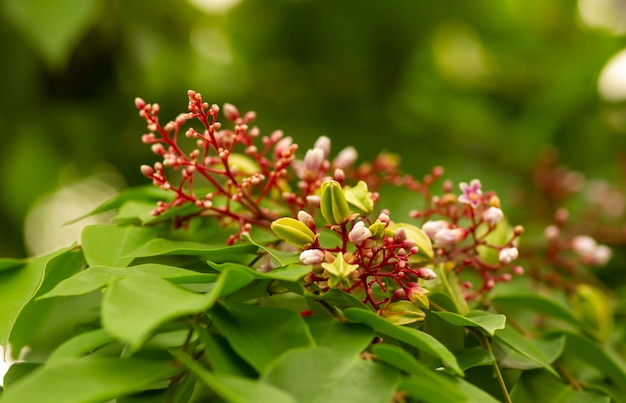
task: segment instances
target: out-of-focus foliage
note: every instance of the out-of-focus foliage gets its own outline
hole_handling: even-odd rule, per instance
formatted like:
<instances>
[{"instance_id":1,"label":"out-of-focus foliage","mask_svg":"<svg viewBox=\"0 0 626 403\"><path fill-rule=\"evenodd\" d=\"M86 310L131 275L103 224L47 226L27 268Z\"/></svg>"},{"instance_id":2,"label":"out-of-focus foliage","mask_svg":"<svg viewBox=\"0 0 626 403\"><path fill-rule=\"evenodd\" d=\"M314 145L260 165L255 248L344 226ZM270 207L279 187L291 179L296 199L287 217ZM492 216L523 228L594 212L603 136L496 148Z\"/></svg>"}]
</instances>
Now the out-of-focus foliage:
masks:
<instances>
[{"instance_id":1,"label":"out-of-focus foliage","mask_svg":"<svg viewBox=\"0 0 626 403\"><path fill-rule=\"evenodd\" d=\"M28 211L49 192L98 174L98 187L76 192L112 194L124 179L129 184L145 183L137 165L152 158L139 141L143 127L131 102L135 96L159 100L165 114L171 115L189 87L201 91L209 102L231 102L259 112L261 127L282 129L289 135L297 135L305 147L320 135L330 135L337 147L356 144L365 159L383 149L402 154L405 169L418 175L436 165L444 165L452 178L463 180L480 177L497 189L510 204L529 202L518 194L532 186L532 168L549 145L559 150L561 161L593 177L619 178L626 133L625 112L619 102L607 103L598 95L598 79L606 63L626 45L623 37L584 24L576 2L561 0L481 0L469 2L381 1L342 2L330 1L245 0L218 11L215 1L194 1L205 8L181 1L5 0L1 3L0 45L3 50L0 108L0 256L22 256L27 254L20 234ZM65 212L85 212L101 200L72 204L72 194L59 202ZM31 217L31 232L47 226L46 213ZM619 2L580 0L581 10ZM614 25L620 26L620 14L612 13Z\"/></svg>"}]
</instances>

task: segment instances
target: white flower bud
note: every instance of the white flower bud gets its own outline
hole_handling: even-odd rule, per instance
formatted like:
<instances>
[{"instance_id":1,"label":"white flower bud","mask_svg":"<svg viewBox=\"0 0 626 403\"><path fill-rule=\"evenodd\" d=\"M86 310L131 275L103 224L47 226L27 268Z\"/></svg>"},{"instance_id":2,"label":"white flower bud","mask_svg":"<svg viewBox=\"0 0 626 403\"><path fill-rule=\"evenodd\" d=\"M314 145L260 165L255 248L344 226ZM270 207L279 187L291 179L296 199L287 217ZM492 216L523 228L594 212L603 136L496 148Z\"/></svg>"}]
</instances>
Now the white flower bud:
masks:
<instances>
[{"instance_id":1,"label":"white flower bud","mask_svg":"<svg viewBox=\"0 0 626 403\"><path fill-rule=\"evenodd\" d=\"M335 168L345 169L349 167L357 160L358 154L355 148L351 146L349 146L340 151L333 161L332 166Z\"/></svg>"},{"instance_id":2,"label":"white flower bud","mask_svg":"<svg viewBox=\"0 0 626 403\"><path fill-rule=\"evenodd\" d=\"M368 228L366 228L363 221L360 221L355 224L351 230L348 235L348 239L353 243L358 244L372 237L372 234Z\"/></svg>"},{"instance_id":3,"label":"white flower bud","mask_svg":"<svg viewBox=\"0 0 626 403\"><path fill-rule=\"evenodd\" d=\"M314 145L314 148L318 148L323 150L324 152L324 158L328 158L328 156L330 152L331 144L331 140L326 136L320 136L317 140Z\"/></svg>"},{"instance_id":4,"label":"white flower bud","mask_svg":"<svg viewBox=\"0 0 626 403\"><path fill-rule=\"evenodd\" d=\"M427 221L422 225L422 229L430 239L435 239L435 235L442 229L447 229L451 226L449 223L443 220L436 220L432 221Z\"/></svg>"},{"instance_id":5,"label":"white flower bud","mask_svg":"<svg viewBox=\"0 0 626 403\"><path fill-rule=\"evenodd\" d=\"M504 248L500 250L499 255L499 261L502 263L508 264L515 260L518 257L519 253L517 248L513 247L509 248Z\"/></svg>"},{"instance_id":6,"label":"white flower bud","mask_svg":"<svg viewBox=\"0 0 626 403\"><path fill-rule=\"evenodd\" d=\"M302 252L299 257L301 262L306 265L316 265L322 263L324 260L324 252L318 249L309 249Z\"/></svg>"},{"instance_id":7,"label":"white flower bud","mask_svg":"<svg viewBox=\"0 0 626 403\"><path fill-rule=\"evenodd\" d=\"M504 217L503 213L501 209L497 207L491 207L484 211L483 214L483 219L486 223L490 225L494 225L498 223Z\"/></svg>"}]
</instances>

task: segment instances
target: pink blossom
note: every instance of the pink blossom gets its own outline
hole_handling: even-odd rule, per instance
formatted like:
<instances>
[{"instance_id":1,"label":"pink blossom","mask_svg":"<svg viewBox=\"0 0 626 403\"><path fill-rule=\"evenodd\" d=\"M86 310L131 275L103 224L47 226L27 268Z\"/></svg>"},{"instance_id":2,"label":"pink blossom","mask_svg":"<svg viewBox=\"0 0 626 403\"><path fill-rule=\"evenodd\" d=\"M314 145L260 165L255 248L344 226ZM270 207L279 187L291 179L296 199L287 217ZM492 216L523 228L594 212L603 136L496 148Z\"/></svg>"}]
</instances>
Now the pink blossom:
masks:
<instances>
[{"instance_id":1,"label":"pink blossom","mask_svg":"<svg viewBox=\"0 0 626 403\"><path fill-rule=\"evenodd\" d=\"M506 264L510 263L515 260L519 256L519 252L517 248L515 247L512 247L508 248L504 248L500 250L499 255L499 261Z\"/></svg>"},{"instance_id":2,"label":"pink blossom","mask_svg":"<svg viewBox=\"0 0 626 403\"><path fill-rule=\"evenodd\" d=\"M444 228L439 231L435 234L434 241L434 246L440 248L444 248L452 246L461 241L467 236L467 230L460 228L456 228L452 229Z\"/></svg>"},{"instance_id":3,"label":"pink blossom","mask_svg":"<svg viewBox=\"0 0 626 403\"><path fill-rule=\"evenodd\" d=\"M481 184L480 180L474 178L469 185L465 182L460 183L460 188L463 194L458 197L458 201L465 204L469 204L472 208L476 208L480 204L482 195Z\"/></svg>"}]
</instances>

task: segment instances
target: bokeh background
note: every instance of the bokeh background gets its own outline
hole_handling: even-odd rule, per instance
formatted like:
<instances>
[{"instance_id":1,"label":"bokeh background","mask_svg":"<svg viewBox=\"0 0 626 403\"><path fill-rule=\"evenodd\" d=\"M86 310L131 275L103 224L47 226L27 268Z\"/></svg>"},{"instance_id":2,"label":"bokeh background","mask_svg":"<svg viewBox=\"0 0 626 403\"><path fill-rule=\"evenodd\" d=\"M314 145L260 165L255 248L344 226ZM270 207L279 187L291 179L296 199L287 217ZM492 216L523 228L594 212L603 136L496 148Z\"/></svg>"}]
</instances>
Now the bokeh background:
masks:
<instances>
[{"instance_id":1,"label":"bokeh background","mask_svg":"<svg viewBox=\"0 0 626 403\"><path fill-rule=\"evenodd\" d=\"M160 104L164 121L185 110L187 89L197 89L209 103L234 103L242 110L256 110L262 134L281 128L306 150L320 134L330 136L335 150L355 144L363 161L384 149L402 155L404 170L420 177L435 165L442 165L451 179L466 181L480 177L485 188L499 190L506 208L521 217L534 207L518 194L533 191L533 173L540 158L558 153L559 161L590 178L603 178L622 187L626 144L626 54L626 0L475 0L469 1L375 0L347 1L329 0L292 1L286 0L2 0L0 11L1 87L0 108L0 256L20 257L68 244L77 238L78 227L63 224L89 210L124 187L148 183L137 168L156 159L139 139L146 129L132 102L136 96Z\"/></svg>"}]
</instances>

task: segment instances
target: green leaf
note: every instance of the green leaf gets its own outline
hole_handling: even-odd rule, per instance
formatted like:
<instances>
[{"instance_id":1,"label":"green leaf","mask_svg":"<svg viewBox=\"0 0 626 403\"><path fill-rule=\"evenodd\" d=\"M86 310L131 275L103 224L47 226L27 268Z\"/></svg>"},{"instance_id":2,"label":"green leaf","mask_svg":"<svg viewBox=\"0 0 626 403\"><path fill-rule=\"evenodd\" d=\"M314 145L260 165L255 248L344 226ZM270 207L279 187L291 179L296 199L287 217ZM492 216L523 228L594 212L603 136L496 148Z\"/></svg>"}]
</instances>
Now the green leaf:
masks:
<instances>
[{"instance_id":1,"label":"green leaf","mask_svg":"<svg viewBox=\"0 0 626 403\"><path fill-rule=\"evenodd\" d=\"M436 403L443 402L454 402L465 401L466 398L465 394L458 390L455 380L443 373L433 371L410 355L404 350L398 347L387 344L378 344L373 346L373 352L377 359L412 375L409 379L403 379L401 385L401 389L405 391L412 397L421 401Z\"/></svg>"},{"instance_id":2,"label":"green leaf","mask_svg":"<svg viewBox=\"0 0 626 403\"><path fill-rule=\"evenodd\" d=\"M595 342L588 338L582 335L573 333L566 333L566 353L573 354L579 359L585 360L585 362L610 378L616 383L622 385L626 385L626 365L623 360L619 358L619 354L612 353Z\"/></svg>"},{"instance_id":3,"label":"green leaf","mask_svg":"<svg viewBox=\"0 0 626 403\"><path fill-rule=\"evenodd\" d=\"M267 279L280 280L294 282L298 281L311 272L311 267L300 264L292 264L274 269L267 272L261 272L242 264L226 262L227 263L220 263L208 262L209 266L220 272L228 268L237 268L244 271L249 272L256 278L263 279Z\"/></svg>"},{"instance_id":4,"label":"green leaf","mask_svg":"<svg viewBox=\"0 0 626 403\"><path fill-rule=\"evenodd\" d=\"M230 403L294 403L297 401L286 392L279 389L269 384L246 378L229 375L212 373L190 358L183 355L176 356L212 391L221 398L222 401Z\"/></svg>"},{"instance_id":5,"label":"green leaf","mask_svg":"<svg viewBox=\"0 0 626 403\"><path fill-rule=\"evenodd\" d=\"M128 343L134 348L138 348L151 334L159 325L178 317L200 313L210 308L219 298L240 288L252 281L252 276L240 272L228 270L221 274L214 286L207 294L200 294L184 289L158 277L148 276L135 276L122 279L112 284L105 293L102 304L102 325L110 334Z\"/></svg>"},{"instance_id":6,"label":"green leaf","mask_svg":"<svg viewBox=\"0 0 626 403\"><path fill-rule=\"evenodd\" d=\"M126 255L157 236L159 229L154 227L144 227L128 226L120 227L112 225L92 225L84 228L81 237L82 246L87 263L91 266L95 266L99 265L121 267L127 266L132 262L133 258Z\"/></svg>"},{"instance_id":7,"label":"green leaf","mask_svg":"<svg viewBox=\"0 0 626 403\"><path fill-rule=\"evenodd\" d=\"M130 188L123 190L97 207L97 208L90 212L69 222L68 225L82 220L86 218L120 208L120 207L129 202L141 202L150 203L154 206L158 201L167 199L169 195L168 192L152 185L148 185L139 187Z\"/></svg>"},{"instance_id":8,"label":"green leaf","mask_svg":"<svg viewBox=\"0 0 626 403\"><path fill-rule=\"evenodd\" d=\"M429 298L441 305L446 309L462 315L466 314L469 310L468 305L460 288L458 278L454 272L446 270L443 264L438 264L431 267L437 276L434 280L429 280L427 287L430 292L429 294ZM442 298L439 298L438 294L442 294Z\"/></svg>"},{"instance_id":9,"label":"green leaf","mask_svg":"<svg viewBox=\"0 0 626 403\"><path fill-rule=\"evenodd\" d=\"M361 215L368 216L372 211L374 207L374 201L372 195L368 189L367 183L361 180L357 184L355 187L349 187L347 186L343 189L345 197L349 205L357 209Z\"/></svg>"},{"instance_id":10,"label":"green leaf","mask_svg":"<svg viewBox=\"0 0 626 403\"><path fill-rule=\"evenodd\" d=\"M0 272L13 269L18 268L22 266L27 263L22 259L2 258L0 258Z\"/></svg>"},{"instance_id":11,"label":"green leaf","mask_svg":"<svg viewBox=\"0 0 626 403\"><path fill-rule=\"evenodd\" d=\"M205 350L204 355L214 373L233 375L248 377L252 377L256 376L255 371L233 351L224 338L214 334L205 328L199 325L193 325L195 330L198 334L200 339L204 346Z\"/></svg>"},{"instance_id":12,"label":"green leaf","mask_svg":"<svg viewBox=\"0 0 626 403\"><path fill-rule=\"evenodd\" d=\"M535 292L513 291L515 292L499 293L495 294L492 299L492 302L497 308L504 304L511 304L517 307L522 307L527 310L551 317L557 318L578 326L578 322L572 313L571 309L564 304L560 303L555 300Z\"/></svg>"},{"instance_id":13,"label":"green leaf","mask_svg":"<svg viewBox=\"0 0 626 403\"><path fill-rule=\"evenodd\" d=\"M74 249L53 257L45 264L44 271L44 277L41 285L35 294L34 298L29 301L23 308L16 320L9 338L12 347L16 352L26 345L30 345L35 338L42 335L42 331L54 302L37 300L36 297L46 292L58 284L61 280L65 279L81 269L85 263L83 257L82 252Z\"/></svg>"},{"instance_id":14,"label":"green leaf","mask_svg":"<svg viewBox=\"0 0 626 403\"><path fill-rule=\"evenodd\" d=\"M399 373L396 369L376 361L368 361L355 354L349 354L332 349L321 347L309 347L289 350L272 363L261 377L261 381L275 386L291 394L299 403L317 402L390 402L394 394Z\"/></svg>"},{"instance_id":15,"label":"green leaf","mask_svg":"<svg viewBox=\"0 0 626 403\"><path fill-rule=\"evenodd\" d=\"M496 331L493 341L494 353L501 366L508 367L525 369L530 368L543 368L558 378L559 376L551 364L561 353L563 346L563 340L550 341L551 347L558 347L560 344L560 350L556 350L557 356L549 357L542 351L541 344L524 337L510 326L504 328ZM510 349L519 355L507 353L507 349L499 349L498 343Z\"/></svg>"},{"instance_id":16,"label":"green leaf","mask_svg":"<svg viewBox=\"0 0 626 403\"><path fill-rule=\"evenodd\" d=\"M505 327L506 315L494 314L488 312L477 310L468 312L465 316L462 316L452 312L440 312L432 311L431 313L454 325L461 326L477 327L482 329L491 336L493 336L496 330L502 329Z\"/></svg>"},{"instance_id":17,"label":"green leaf","mask_svg":"<svg viewBox=\"0 0 626 403\"><path fill-rule=\"evenodd\" d=\"M209 245L202 243L187 241L178 241L162 238L154 238L133 250L129 250L124 256L127 258L132 258L156 256L171 255L203 256L203 258L216 262L231 261L233 257L241 255L251 255L256 253L258 249L256 245L248 244L241 244L225 247L222 245Z\"/></svg>"},{"instance_id":18,"label":"green leaf","mask_svg":"<svg viewBox=\"0 0 626 403\"><path fill-rule=\"evenodd\" d=\"M611 398L594 391L577 391L567 384L558 380L546 371L542 370L535 370L533 371L524 371L521 377L511 391L511 397L514 402L519 403L534 403L539 402L562 403L609 403Z\"/></svg>"},{"instance_id":19,"label":"green leaf","mask_svg":"<svg viewBox=\"0 0 626 403\"><path fill-rule=\"evenodd\" d=\"M4 5L8 16L16 26L22 30L49 67L55 70L60 70L64 67L72 52L92 24L96 21L102 5L99 0L62 0L54 2L43 0L30 0L26 1L14 0L7 0Z\"/></svg>"},{"instance_id":20,"label":"green leaf","mask_svg":"<svg viewBox=\"0 0 626 403\"><path fill-rule=\"evenodd\" d=\"M166 265L154 264L141 264L143 265L130 266L125 268L121 268L106 266L93 266L61 282L55 287L47 293L39 297L40 299L61 296L68 296L85 294L98 289L106 287L120 279L135 276L143 276L148 275L165 279L177 284L213 282L218 278L218 274L202 273L194 271Z\"/></svg>"},{"instance_id":21,"label":"green leaf","mask_svg":"<svg viewBox=\"0 0 626 403\"><path fill-rule=\"evenodd\" d=\"M23 403L27 402L48 403L80 403L105 401L134 392L143 390L158 381L165 380L181 371L169 362L137 359L98 358L69 361L51 365L44 365L5 390L1 403Z\"/></svg>"},{"instance_id":22,"label":"green leaf","mask_svg":"<svg viewBox=\"0 0 626 403\"><path fill-rule=\"evenodd\" d=\"M103 329L97 329L84 333L80 334L68 340L57 348L49 357L47 363L50 365L60 363L64 361L74 360L80 358L98 348L115 341L115 339Z\"/></svg>"},{"instance_id":23,"label":"green leaf","mask_svg":"<svg viewBox=\"0 0 626 403\"><path fill-rule=\"evenodd\" d=\"M290 349L316 345L303 319L294 312L279 308L239 304L216 304L209 313L215 324L222 332L233 349L247 362L259 372L263 371L276 357Z\"/></svg>"},{"instance_id":24,"label":"green leaf","mask_svg":"<svg viewBox=\"0 0 626 403\"><path fill-rule=\"evenodd\" d=\"M300 262L298 253L294 252L277 250L263 245L254 241L249 235L245 237L254 245L261 249L267 253L277 262L282 266L286 266L292 264Z\"/></svg>"},{"instance_id":25,"label":"green leaf","mask_svg":"<svg viewBox=\"0 0 626 403\"><path fill-rule=\"evenodd\" d=\"M449 368L455 373L463 376L463 372L459 366L454 355L440 342L433 337L416 329L394 325L383 318L370 311L353 308L347 308L344 313L347 319L354 322L366 324L370 326L377 332L394 338L417 348L433 356L441 359L445 366Z\"/></svg>"},{"instance_id":26,"label":"green leaf","mask_svg":"<svg viewBox=\"0 0 626 403\"><path fill-rule=\"evenodd\" d=\"M372 341L374 337L374 333L370 327L365 325L353 323L345 323L331 317L317 317L313 316L304 318L315 341L318 346L331 348L348 353L357 354L362 352Z\"/></svg>"},{"instance_id":27,"label":"green leaf","mask_svg":"<svg viewBox=\"0 0 626 403\"><path fill-rule=\"evenodd\" d=\"M491 353L485 349L477 346L477 347L468 348L458 351L456 355L458 362L460 366L464 371L470 368L481 366L486 366L493 365L496 361L495 357Z\"/></svg>"},{"instance_id":28,"label":"green leaf","mask_svg":"<svg viewBox=\"0 0 626 403\"><path fill-rule=\"evenodd\" d=\"M24 307L35 295L43 281L46 264L55 257L66 253L71 249L64 249L42 256L34 258L29 261L22 267L11 270L0 272L0 345L6 345L15 322Z\"/></svg>"}]
</instances>

